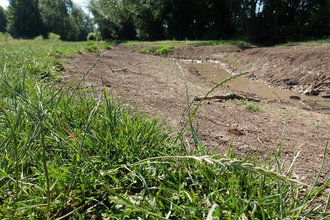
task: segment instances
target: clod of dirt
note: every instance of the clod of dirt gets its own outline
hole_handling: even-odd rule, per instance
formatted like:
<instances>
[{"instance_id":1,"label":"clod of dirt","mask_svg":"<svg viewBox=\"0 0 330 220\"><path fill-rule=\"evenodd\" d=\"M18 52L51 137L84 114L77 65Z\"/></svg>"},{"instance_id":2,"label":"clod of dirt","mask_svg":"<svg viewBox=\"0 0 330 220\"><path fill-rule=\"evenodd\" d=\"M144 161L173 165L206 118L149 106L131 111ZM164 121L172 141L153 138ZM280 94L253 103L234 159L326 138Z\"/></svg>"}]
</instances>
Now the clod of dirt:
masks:
<instances>
[{"instance_id":1,"label":"clod of dirt","mask_svg":"<svg viewBox=\"0 0 330 220\"><path fill-rule=\"evenodd\" d=\"M228 129L227 132L230 134L232 134L240 136L245 135L245 133L241 131L236 128L232 129Z\"/></svg>"}]
</instances>

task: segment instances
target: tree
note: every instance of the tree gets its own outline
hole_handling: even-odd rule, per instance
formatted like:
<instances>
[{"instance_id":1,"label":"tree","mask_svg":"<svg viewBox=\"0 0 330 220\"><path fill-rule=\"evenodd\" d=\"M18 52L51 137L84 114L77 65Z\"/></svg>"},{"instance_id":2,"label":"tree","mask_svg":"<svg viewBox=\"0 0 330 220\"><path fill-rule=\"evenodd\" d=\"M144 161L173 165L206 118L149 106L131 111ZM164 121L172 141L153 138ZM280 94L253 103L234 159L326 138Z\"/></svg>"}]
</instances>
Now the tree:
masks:
<instances>
[{"instance_id":1,"label":"tree","mask_svg":"<svg viewBox=\"0 0 330 220\"><path fill-rule=\"evenodd\" d=\"M165 30L169 39L174 38L179 40L188 39L220 39L224 38L227 39L233 37L237 29L238 21L237 23L238 11L234 6L233 1L223 0L166 0L166 4L164 7L162 19L166 22L166 28Z\"/></svg>"},{"instance_id":2,"label":"tree","mask_svg":"<svg viewBox=\"0 0 330 220\"><path fill-rule=\"evenodd\" d=\"M76 26L78 30L77 40L82 41L87 39L87 35L91 32L93 32L93 26L92 19L85 13L83 9L79 7L75 4L73 4L70 15L72 19L74 26Z\"/></svg>"},{"instance_id":3,"label":"tree","mask_svg":"<svg viewBox=\"0 0 330 220\"><path fill-rule=\"evenodd\" d=\"M6 17L4 8L0 6L0 32L5 33L6 31L7 22L8 22Z\"/></svg>"},{"instance_id":4,"label":"tree","mask_svg":"<svg viewBox=\"0 0 330 220\"><path fill-rule=\"evenodd\" d=\"M330 33L330 19L328 15L330 12L330 2L327 0L249 0L235 0L235 3L240 12L241 24L241 30L253 41L268 44L273 44L288 40L295 40L312 37L317 37L328 36Z\"/></svg>"},{"instance_id":5,"label":"tree","mask_svg":"<svg viewBox=\"0 0 330 220\"><path fill-rule=\"evenodd\" d=\"M89 32L91 32L92 28L91 20L88 16L79 6L75 4L70 0L40 0L39 6L41 13L42 18L46 28L47 32L52 32L60 35L62 40L69 40L73 41L80 40L85 40Z\"/></svg>"},{"instance_id":6,"label":"tree","mask_svg":"<svg viewBox=\"0 0 330 220\"><path fill-rule=\"evenodd\" d=\"M60 35L62 40L73 40L77 38L78 33L78 29L74 26L69 14L69 10L72 6L71 0L40 0L39 6L40 8L42 18L44 23L46 27L47 32L52 32Z\"/></svg>"},{"instance_id":7,"label":"tree","mask_svg":"<svg viewBox=\"0 0 330 220\"><path fill-rule=\"evenodd\" d=\"M165 35L165 27L164 10L169 0L128 0L124 6L126 9L132 13L130 15L132 19L137 33L137 37L142 40L159 40L164 39Z\"/></svg>"},{"instance_id":8,"label":"tree","mask_svg":"<svg viewBox=\"0 0 330 220\"><path fill-rule=\"evenodd\" d=\"M91 0L88 7L93 15L95 23L98 25L98 32L99 30L103 39L114 39L131 40L136 38L136 32L134 23L134 19L132 11L130 7L125 7L127 6L126 1L108 0Z\"/></svg>"},{"instance_id":9,"label":"tree","mask_svg":"<svg viewBox=\"0 0 330 220\"><path fill-rule=\"evenodd\" d=\"M300 39L304 37L323 36L329 36L330 32L330 1L328 0L91 0L89 7L101 32L104 39L134 39L134 34L138 39L145 40L175 39L179 40L190 39L225 39L236 37L247 38L254 42L266 44L273 44L287 40L294 39Z\"/></svg>"},{"instance_id":10,"label":"tree","mask_svg":"<svg viewBox=\"0 0 330 220\"><path fill-rule=\"evenodd\" d=\"M8 18L8 25L7 30L13 37L18 38L31 38L35 37L39 35L46 35L42 19L40 13L38 5L38 0L9 0L8 15L7 20Z\"/></svg>"}]
</instances>

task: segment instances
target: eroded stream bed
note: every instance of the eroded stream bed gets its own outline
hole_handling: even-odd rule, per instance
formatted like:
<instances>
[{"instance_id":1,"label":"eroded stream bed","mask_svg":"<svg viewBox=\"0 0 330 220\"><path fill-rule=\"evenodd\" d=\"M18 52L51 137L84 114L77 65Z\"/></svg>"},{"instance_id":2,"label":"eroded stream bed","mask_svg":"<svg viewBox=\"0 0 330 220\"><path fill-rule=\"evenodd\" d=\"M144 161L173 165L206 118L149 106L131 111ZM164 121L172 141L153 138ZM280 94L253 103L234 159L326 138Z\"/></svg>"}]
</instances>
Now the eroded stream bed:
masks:
<instances>
[{"instance_id":1,"label":"eroded stream bed","mask_svg":"<svg viewBox=\"0 0 330 220\"><path fill-rule=\"evenodd\" d=\"M274 88L267 85L263 82L252 80L243 77L239 77L226 83L226 85L233 89L245 92L249 92L265 98L272 99L279 99L285 102L289 102L319 111L330 113L330 103L329 99L324 98L317 96L305 96L293 91L286 91ZM189 63L197 72L201 74L208 79L216 83L218 83L227 78L233 75L224 69L222 64L216 61L204 61L206 62L198 61L193 61Z\"/></svg>"}]
</instances>

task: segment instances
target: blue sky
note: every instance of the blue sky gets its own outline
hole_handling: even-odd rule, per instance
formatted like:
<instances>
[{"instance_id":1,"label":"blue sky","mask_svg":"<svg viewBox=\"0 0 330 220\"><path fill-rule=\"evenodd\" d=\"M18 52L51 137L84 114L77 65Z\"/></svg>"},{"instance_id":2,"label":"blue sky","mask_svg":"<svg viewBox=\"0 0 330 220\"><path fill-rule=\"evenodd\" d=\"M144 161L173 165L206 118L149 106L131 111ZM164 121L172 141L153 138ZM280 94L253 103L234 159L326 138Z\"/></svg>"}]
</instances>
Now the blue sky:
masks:
<instances>
[{"instance_id":1,"label":"blue sky","mask_svg":"<svg viewBox=\"0 0 330 220\"><path fill-rule=\"evenodd\" d=\"M74 2L81 6L85 6L87 4L88 0L73 0L73 2ZM9 3L8 0L0 0L0 6L1 6L5 8L7 7Z\"/></svg>"}]
</instances>

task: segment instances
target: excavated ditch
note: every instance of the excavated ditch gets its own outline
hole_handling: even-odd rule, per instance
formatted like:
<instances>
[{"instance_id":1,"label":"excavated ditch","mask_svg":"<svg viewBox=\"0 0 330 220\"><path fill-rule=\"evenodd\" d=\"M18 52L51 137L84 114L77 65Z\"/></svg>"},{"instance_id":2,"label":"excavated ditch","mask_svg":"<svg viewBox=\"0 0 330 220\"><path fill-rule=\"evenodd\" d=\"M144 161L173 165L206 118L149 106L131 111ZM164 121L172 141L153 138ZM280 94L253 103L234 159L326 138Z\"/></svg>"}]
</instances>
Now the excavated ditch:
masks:
<instances>
[{"instance_id":1,"label":"excavated ditch","mask_svg":"<svg viewBox=\"0 0 330 220\"><path fill-rule=\"evenodd\" d=\"M281 90L277 88L272 87L263 82L242 77L238 77L226 83L226 85L233 89L244 92L252 93L264 98L271 99L278 99L283 102L290 102L297 105L313 110L328 113L330 113L330 100L326 98L320 96L310 95L306 95L302 93L299 93L293 90ZM207 61L203 60L197 60L187 59L181 61L188 62L190 66L192 66L194 70L208 79L216 83L219 83L225 79L229 77L236 73L230 73L228 69L226 64L218 61L210 60Z\"/></svg>"}]
</instances>

